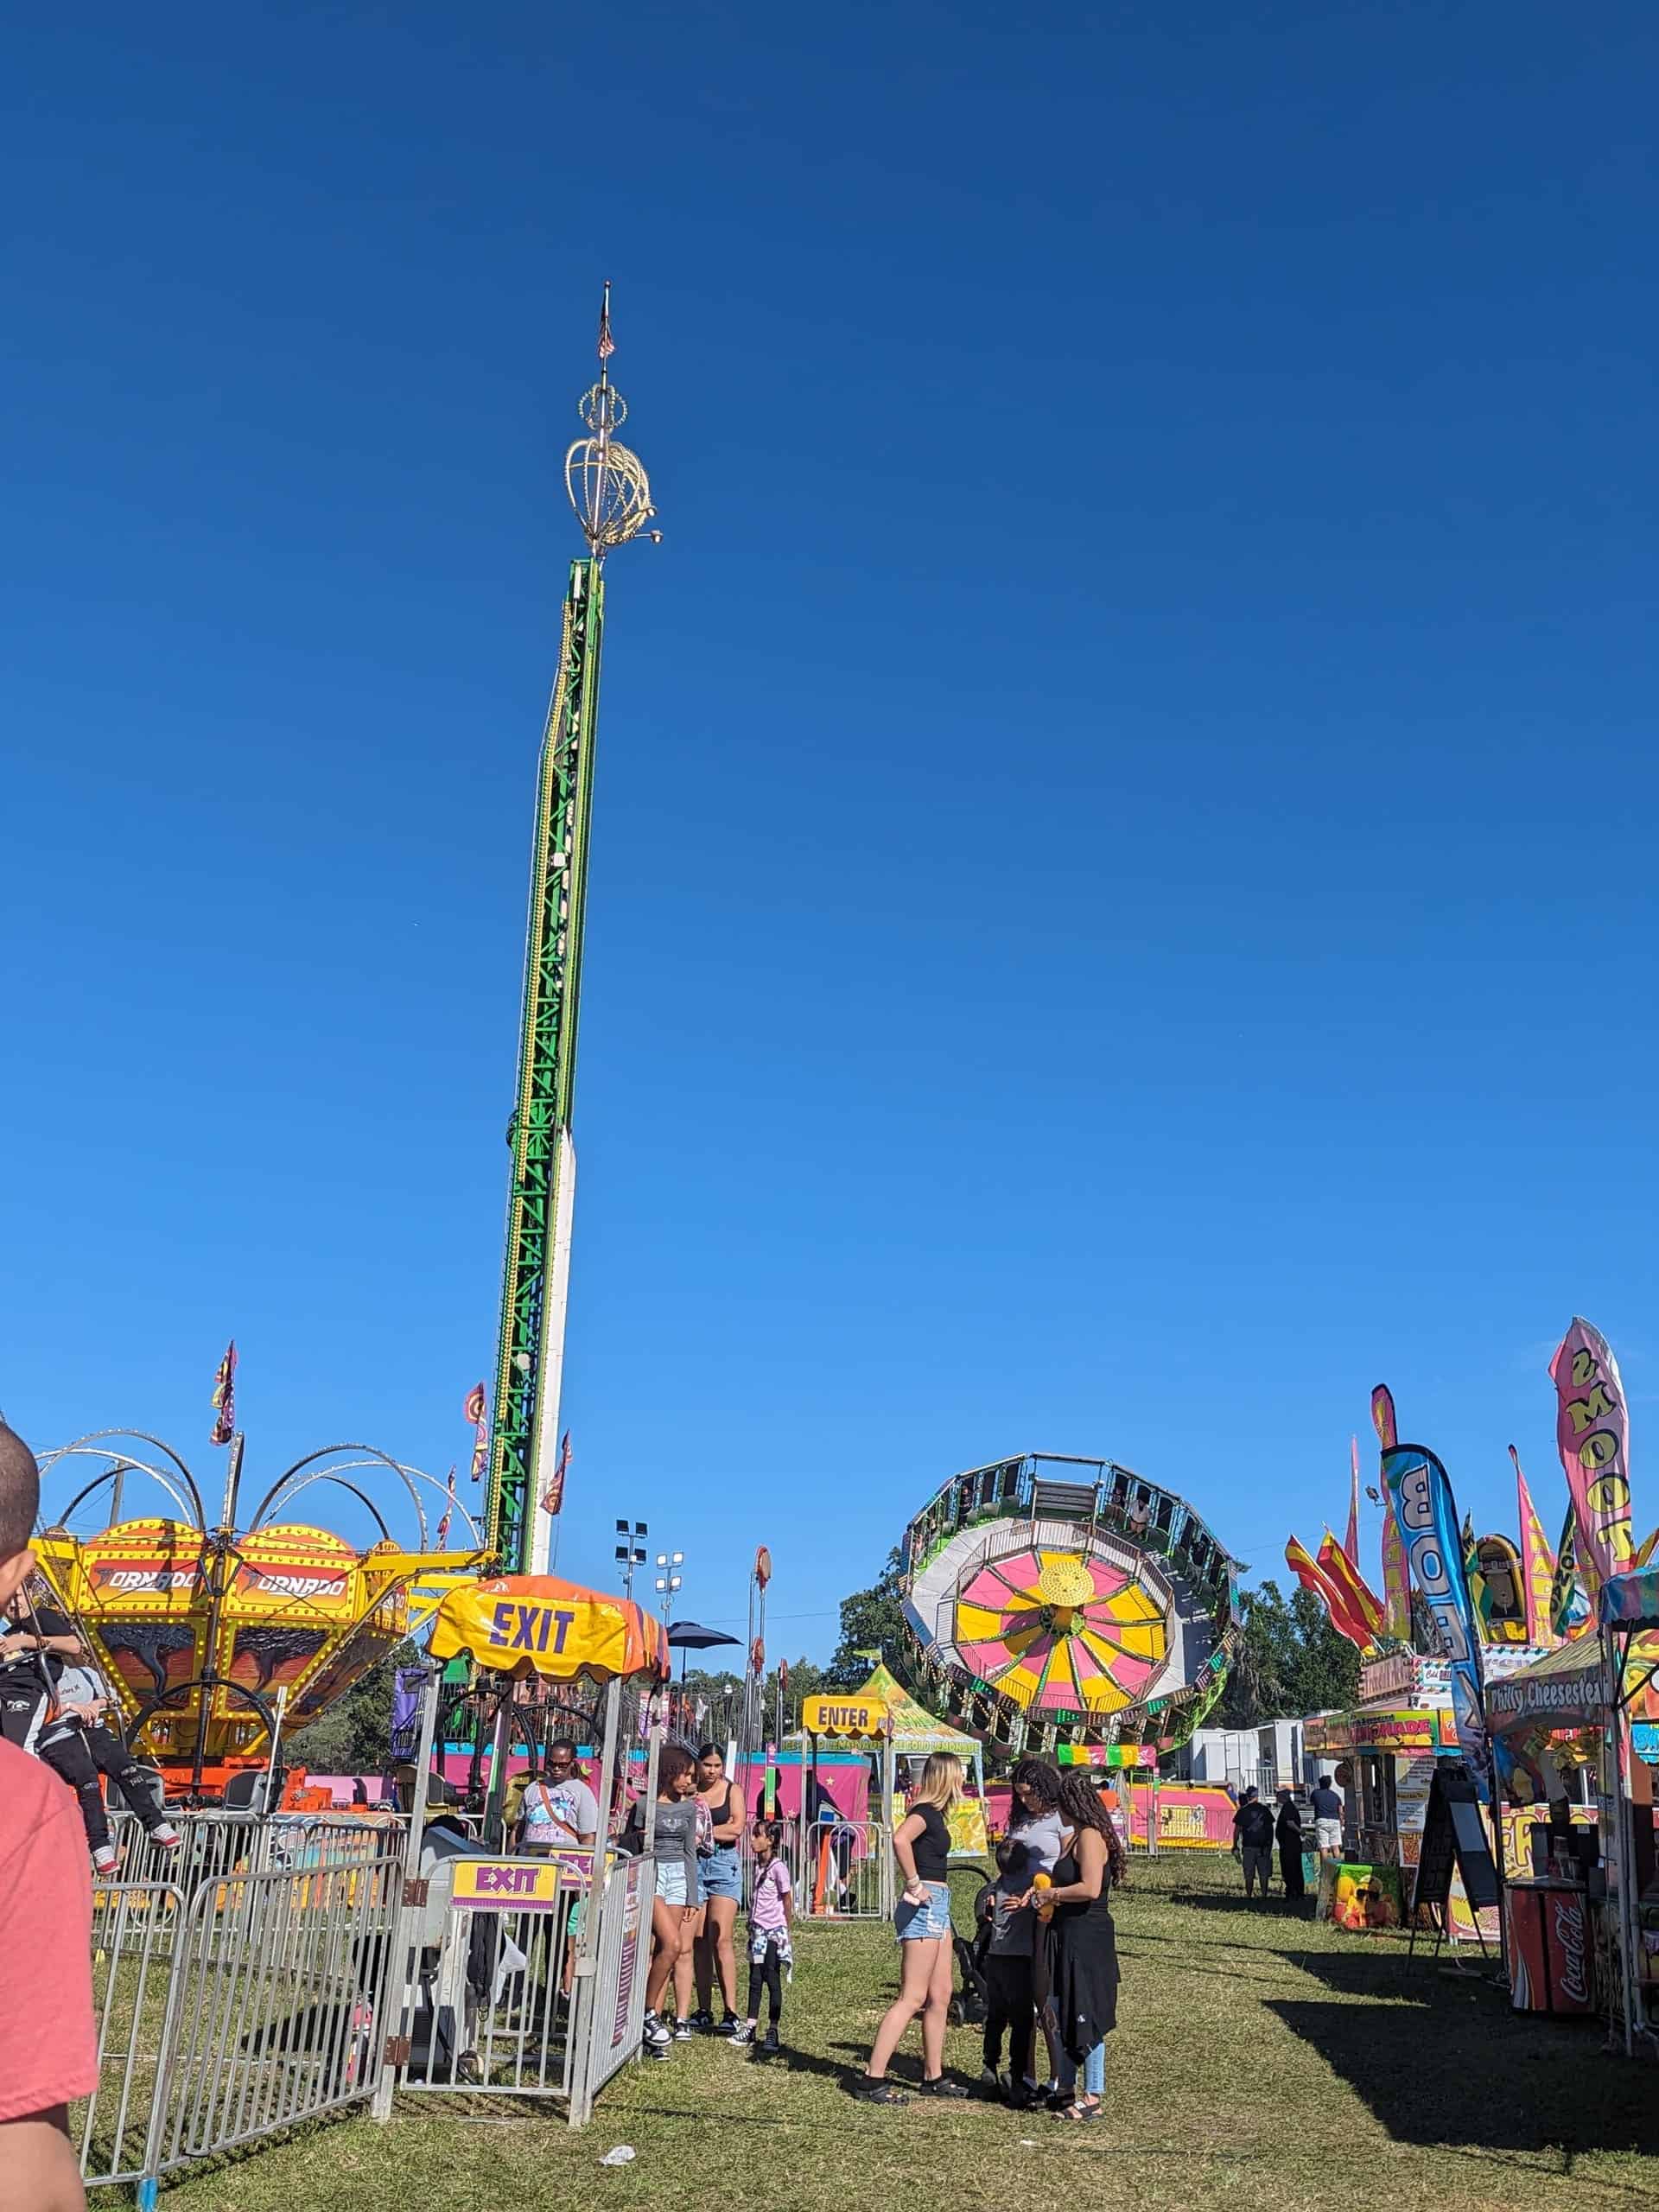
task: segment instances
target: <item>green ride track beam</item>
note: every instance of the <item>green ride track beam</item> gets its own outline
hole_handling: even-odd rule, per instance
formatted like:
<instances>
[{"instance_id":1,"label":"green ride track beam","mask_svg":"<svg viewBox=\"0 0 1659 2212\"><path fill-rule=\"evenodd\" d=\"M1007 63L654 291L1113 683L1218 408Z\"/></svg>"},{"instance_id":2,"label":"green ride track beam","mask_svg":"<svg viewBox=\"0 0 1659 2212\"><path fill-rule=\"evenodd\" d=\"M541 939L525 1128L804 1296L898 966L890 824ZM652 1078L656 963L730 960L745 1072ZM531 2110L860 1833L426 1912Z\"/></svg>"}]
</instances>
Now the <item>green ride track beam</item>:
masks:
<instances>
[{"instance_id":1,"label":"green ride track beam","mask_svg":"<svg viewBox=\"0 0 1659 2212\"><path fill-rule=\"evenodd\" d=\"M516 1107L507 1135L512 1154L486 1528L486 1542L504 1573L546 1571L537 1541L537 1503L554 1476L575 1161L571 1125L604 605L601 562L590 557L573 562L564 606L560 659L542 747L524 963L524 982Z\"/></svg>"}]
</instances>

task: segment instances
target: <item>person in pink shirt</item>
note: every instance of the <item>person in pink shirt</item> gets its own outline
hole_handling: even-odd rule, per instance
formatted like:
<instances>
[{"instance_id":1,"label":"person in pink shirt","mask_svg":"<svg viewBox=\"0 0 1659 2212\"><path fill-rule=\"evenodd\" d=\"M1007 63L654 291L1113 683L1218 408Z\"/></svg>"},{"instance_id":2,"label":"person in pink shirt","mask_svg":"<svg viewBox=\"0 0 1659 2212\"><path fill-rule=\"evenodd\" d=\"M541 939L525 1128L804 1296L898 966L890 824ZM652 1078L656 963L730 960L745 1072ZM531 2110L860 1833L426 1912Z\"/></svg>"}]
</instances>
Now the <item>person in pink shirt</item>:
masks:
<instances>
[{"instance_id":1,"label":"person in pink shirt","mask_svg":"<svg viewBox=\"0 0 1659 2212\"><path fill-rule=\"evenodd\" d=\"M92 1883L75 1799L65 1783L40 1761L0 1739L0 2212L86 2212L78 2157L68 2133L67 2106L97 2087L98 2069L91 1961ZM29 1447L0 1419L0 1614L34 1566L29 1545L38 1509L39 1470Z\"/></svg>"}]
</instances>

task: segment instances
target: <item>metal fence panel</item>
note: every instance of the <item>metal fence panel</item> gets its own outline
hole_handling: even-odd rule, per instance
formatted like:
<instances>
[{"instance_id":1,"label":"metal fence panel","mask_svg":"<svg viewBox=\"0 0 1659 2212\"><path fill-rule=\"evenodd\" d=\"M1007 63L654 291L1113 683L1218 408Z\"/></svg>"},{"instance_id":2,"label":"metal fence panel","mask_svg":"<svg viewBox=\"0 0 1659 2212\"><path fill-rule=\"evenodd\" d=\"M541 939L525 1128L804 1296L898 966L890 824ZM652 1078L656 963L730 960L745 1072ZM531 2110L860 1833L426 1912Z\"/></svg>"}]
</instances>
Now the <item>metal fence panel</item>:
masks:
<instances>
[{"instance_id":1,"label":"metal fence panel","mask_svg":"<svg viewBox=\"0 0 1659 2212\"><path fill-rule=\"evenodd\" d=\"M402 1875L402 1852L391 1851L372 1860L227 1874L198 1887L178 1925L147 2169L156 2175L365 2099L374 2088L378 2069L378 2040Z\"/></svg>"},{"instance_id":2,"label":"metal fence panel","mask_svg":"<svg viewBox=\"0 0 1659 2212\"><path fill-rule=\"evenodd\" d=\"M797 1913L803 1920L884 1919L891 1910L887 1870L891 1847L889 1832L880 1821L837 1821L833 1823L792 1824L785 1835L785 1854L794 1887Z\"/></svg>"},{"instance_id":3,"label":"metal fence panel","mask_svg":"<svg viewBox=\"0 0 1659 2212\"><path fill-rule=\"evenodd\" d=\"M629 2062L638 2057L641 2045L656 1877L654 1858L635 1857L613 1861L606 1876L594 1971L584 1989L577 2036L578 2065L571 2115L573 2124L582 2124L590 2114L596 2094Z\"/></svg>"},{"instance_id":4,"label":"metal fence panel","mask_svg":"<svg viewBox=\"0 0 1659 2212\"><path fill-rule=\"evenodd\" d=\"M99 2086L71 2117L77 2132L81 2174L88 2188L135 2182L142 2178L155 2094L162 2075L162 2050L174 1930L184 1904L177 1887L165 1883L130 1883L103 1887L96 1897L93 1934L93 1986L99 2067Z\"/></svg>"}]
</instances>

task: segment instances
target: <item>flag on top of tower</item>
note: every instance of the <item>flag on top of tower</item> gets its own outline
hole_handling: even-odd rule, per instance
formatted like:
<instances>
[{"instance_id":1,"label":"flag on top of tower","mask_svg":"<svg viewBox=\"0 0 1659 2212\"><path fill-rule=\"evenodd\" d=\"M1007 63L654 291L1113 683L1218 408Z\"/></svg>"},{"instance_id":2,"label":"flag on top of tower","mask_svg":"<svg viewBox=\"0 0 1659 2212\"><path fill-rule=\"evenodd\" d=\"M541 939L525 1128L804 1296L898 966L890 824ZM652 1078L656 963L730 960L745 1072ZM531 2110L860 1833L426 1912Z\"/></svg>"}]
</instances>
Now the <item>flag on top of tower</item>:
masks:
<instances>
[{"instance_id":1,"label":"flag on top of tower","mask_svg":"<svg viewBox=\"0 0 1659 2212\"><path fill-rule=\"evenodd\" d=\"M607 361L615 350L610 326L610 285L607 280L605 285L598 333L597 356L601 363Z\"/></svg>"},{"instance_id":2,"label":"flag on top of tower","mask_svg":"<svg viewBox=\"0 0 1659 2212\"><path fill-rule=\"evenodd\" d=\"M1557 1564L1535 1510L1515 1445L1508 1447L1516 1478L1527 1642L1544 1646L1558 1641L1549 1620L1551 1595Z\"/></svg>"},{"instance_id":3,"label":"flag on top of tower","mask_svg":"<svg viewBox=\"0 0 1659 2212\"><path fill-rule=\"evenodd\" d=\"M238 1363L237 1348L232 1338L218 1368L211 1402L217 1414L209 1440L214 1445L226 1446L232 1441L235 1430L234 1379Z\"/></svg>"},{"instance_id":4,"label":"flag on top of tower","mask_svg":"<svg viewBox=\"0 0 1659 2212\"><path fill-rule=\"evenodd\" d=\"M445 1510L437 1525L436 1536L436 1547L440 1551L447 1549L456 1491L456 1466L453 1462L448 1471L446 1488L446 1504Z\"/></svg>"},{"instance_id":5,"label":"flag on top of tower","mask_svg":"<svg viewBox=\"0 0 1659 2212\"><path fill-rule=\"evenodd\" d=\"M1350 1564L1357 1574L1360 1571L1359 1505L1360 1493L1360 1464L1357 1436L1351 1436L1351 1495L1346 1537L1344 1548Z\"/></svg>"}]
</instances>

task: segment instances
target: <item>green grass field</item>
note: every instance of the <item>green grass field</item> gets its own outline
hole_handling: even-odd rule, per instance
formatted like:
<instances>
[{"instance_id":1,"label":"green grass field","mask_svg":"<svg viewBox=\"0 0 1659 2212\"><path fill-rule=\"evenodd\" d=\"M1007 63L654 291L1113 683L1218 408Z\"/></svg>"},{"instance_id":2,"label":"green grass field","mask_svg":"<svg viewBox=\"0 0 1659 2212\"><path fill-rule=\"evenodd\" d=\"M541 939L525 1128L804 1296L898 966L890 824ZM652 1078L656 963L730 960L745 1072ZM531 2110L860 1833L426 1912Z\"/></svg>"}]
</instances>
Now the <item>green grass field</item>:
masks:
<instances>
[{"instance_id":1,"label":"green grass field","mask_svg":"<svg viewBox=\"0 0 1659 2212\"><path fill-rule=\"evenodd\" d=\"M1473 2208L1614 2208L1659 2204L1659 2074L1603 2052L1601 2027L1520 2019L1487 1981L1406 1963L1403 1941L1357 1938L1243 1904L1231 1859L1169 1855L1139 1864L1117 1917L1124 1977L1119 2030L1109 2041L1106 2120L1084 2131L983 2104L866 2108L846 2092L895 1983L895 1944L885 1926L849 1925L802 1933L779 2062L756 2061L714 2039L677 2045L670 2063L632 2068L603 2096L592 2126L579 2136L526 2107L480 2102L465 2114L410 2100L388 2129L359 2120L330 2126L168 2188L162 2202L184 2212L283 2212L350 2207L353 2212L487 2212L514 2206L785 2208L798 2212L906 2205L1002 2212L1013 2202L1143 2201L1175 2212L1261 2203L1283 2212L1465 2212ZM977 2030L952 2031L946 2063L971 2078L980 2066ZM615 2171L597 2162L616 2143L632 2145L636 2161ZM894 2079L919 2071L913 2036ZM974 1884L958 1877L959 1922Z\"/></svg>"}]
</instances>

